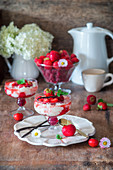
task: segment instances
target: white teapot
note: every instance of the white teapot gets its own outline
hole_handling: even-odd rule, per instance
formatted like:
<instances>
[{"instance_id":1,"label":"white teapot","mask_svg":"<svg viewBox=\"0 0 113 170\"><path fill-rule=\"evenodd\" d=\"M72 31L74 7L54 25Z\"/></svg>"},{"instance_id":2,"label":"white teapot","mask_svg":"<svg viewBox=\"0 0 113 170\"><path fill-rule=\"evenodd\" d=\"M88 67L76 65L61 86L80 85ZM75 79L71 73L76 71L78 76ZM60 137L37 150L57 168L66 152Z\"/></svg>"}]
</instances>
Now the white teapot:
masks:
<instances>
[{"instance_id":1,"label":"white teapot","mask_svg":"<svg viewBox=\"0 0 113 170\"><path fill-rule=\"evenodd\" d=\"M78 65L74 71L71 77L71 81L77 84L82 85L83 85L82 76L82 71L88 69L92 68L103 69L107 72L109 71L108 68L109 64L113 61L113 56L112 58L108 58L107 56L107 52L105 40L105 36L107 35L111 37L113 40L113 33L106 29L105 29L98 27L93 27L93 23L88 23L87 22L86 27L76 28L74 28L68 31L68 33L72 35L74 41L73 52L75 54L76 54L80 61Z\"/></svg>"}]
</instances>

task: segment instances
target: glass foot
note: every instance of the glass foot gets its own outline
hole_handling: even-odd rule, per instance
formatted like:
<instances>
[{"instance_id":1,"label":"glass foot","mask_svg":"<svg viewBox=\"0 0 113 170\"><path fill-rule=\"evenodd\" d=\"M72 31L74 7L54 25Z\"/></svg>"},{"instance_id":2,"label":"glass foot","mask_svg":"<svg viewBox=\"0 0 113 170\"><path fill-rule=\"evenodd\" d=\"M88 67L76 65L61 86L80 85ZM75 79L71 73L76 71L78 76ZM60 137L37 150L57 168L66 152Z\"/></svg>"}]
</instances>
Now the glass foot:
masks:
<instances>
[{"instance_id":1,"label":"glass foot","mask_svg":"<svg viewBox=\"0 0 113 170\"><path fill-rule=\"evenodd\" d=\"M28 109L24 107L18 107L20 108L10 111L10 115L13 117L14 114L18 113L22 113L23 114L23 118L25 118L33 115L34 113L34 111L30 109Z\"/></svg>"},{"instance_id":2,"label":"glass foot","mask_svg":"<svg viewBox=\"0 0 113 170\"><path fill-rule=\"evenodd\" d=\"M45 130L41 132L41 137L51 139L55 139L57 134L62 135L62 130L61 126L57 125L55 126L50 126L50 127L45 129Z\"/></svg>"}]
</instances>

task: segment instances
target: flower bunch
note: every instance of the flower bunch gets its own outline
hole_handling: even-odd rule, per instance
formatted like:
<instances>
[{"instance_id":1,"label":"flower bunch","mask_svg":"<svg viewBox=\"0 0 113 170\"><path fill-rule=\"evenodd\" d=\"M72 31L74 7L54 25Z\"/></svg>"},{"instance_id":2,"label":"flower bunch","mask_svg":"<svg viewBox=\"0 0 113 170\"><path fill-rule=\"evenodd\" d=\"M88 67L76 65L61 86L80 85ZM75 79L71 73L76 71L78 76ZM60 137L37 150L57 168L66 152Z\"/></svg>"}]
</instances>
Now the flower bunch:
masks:
<instances>
[{"instance_id":1,"label":"flower bunch","mask_svg":"<svg viewBox=\"0 0 113 170\"><path fill-rule=\"evenodd\" d=\"M11 22L8 27L4 26L1 28L0 35L0 54L4 57L8 58L9 57L14 53L19 54L17 55L22 55L25 60L33 59L37 57L42 55L46 55L51 49L51 44L54 37L48 32L46 32L41 29L35 24L27 24L20 29L19 30L16 26L15 27L13 22Z\"/></svg>"}]
</instances>

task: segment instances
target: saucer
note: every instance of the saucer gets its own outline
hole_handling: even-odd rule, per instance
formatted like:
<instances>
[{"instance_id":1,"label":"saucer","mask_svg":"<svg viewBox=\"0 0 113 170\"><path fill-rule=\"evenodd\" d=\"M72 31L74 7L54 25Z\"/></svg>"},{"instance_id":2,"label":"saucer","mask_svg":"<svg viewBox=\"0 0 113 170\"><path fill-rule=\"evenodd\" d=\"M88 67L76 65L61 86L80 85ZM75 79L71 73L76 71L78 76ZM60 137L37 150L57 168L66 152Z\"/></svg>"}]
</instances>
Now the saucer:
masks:
<instances>
[{"instance_id":1,"label":"saucer","mask_svg":"<svg viewBox=\"0 0 113 170\"><path fill-rule=\"evenodd\" d=\"M81 135L76 132L74 136L68 137L63 137L61 140L56 138L52 138L42 137L36 138L31 135L31 133L27 136L23 138L20 136L22 136L30 130L27 129L18 133L16 130L24 127L37 125L46 120L46 118L44 116L40 115L36 116L32 116L27 118L22 121L15 124L14 127L14 133L18 138L19 139L28 143L32 145L42 145L50 147L63 146L67 146L73 144L75 144L87 141L88 139L88 137L81 136ZM93 136L95 133L95 128L92 123L88 120L87 119L76 116L70 115L62 115L64 116L59 116L58 119L64 118L65 119L71 120L71 121L75 126L78 129L82 131L87 135L89 136ZM41 129L40 127L39 129Z\"/></svg>"}]
</instances>

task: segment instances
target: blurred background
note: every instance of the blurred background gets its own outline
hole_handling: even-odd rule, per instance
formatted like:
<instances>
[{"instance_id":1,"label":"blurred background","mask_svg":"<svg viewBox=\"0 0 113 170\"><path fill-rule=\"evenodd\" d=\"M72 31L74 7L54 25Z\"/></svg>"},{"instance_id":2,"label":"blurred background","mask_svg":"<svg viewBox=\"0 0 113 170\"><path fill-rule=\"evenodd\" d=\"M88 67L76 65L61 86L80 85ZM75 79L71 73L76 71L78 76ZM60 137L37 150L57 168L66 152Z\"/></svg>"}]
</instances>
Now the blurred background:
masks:
<instances>
[{"instance_id":1,"label":"blurred background","mask_svg":"<svg viewBox=\"0 0 113 170\"><path fill-rule=\"evenodd\" d=\"M72 53L73 46L73 42L72 38L68 33L67 31L72 28L83 27L85 26L87 22L91 22L96 26L103 28L105 28L113 32L113 0L0 0L0 27L4 25L8 26L11 21L13 21L16 26L20 28L26 24L32 23L36 23L38 25L44 30L49 32L54 35L54 39L52 45L52 49L57 50L64 49L68 51L70 53ZM4 77L8 74L8 69L3 57L0 56L0 82L2 81ZM109 37L106 36L106 40L108 56L110 58L113 54L113 40ZM110 65L109 71L113 73L113 61Z\"/></svg>"}]
</instances>

